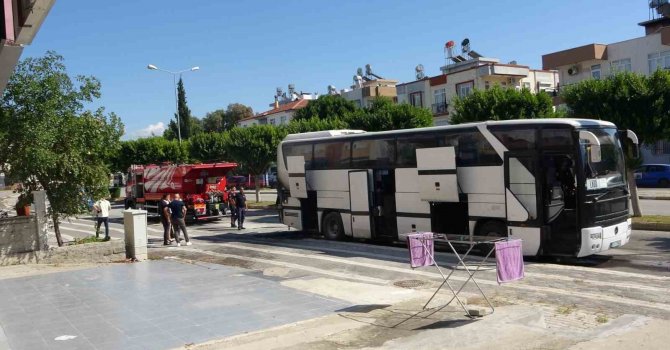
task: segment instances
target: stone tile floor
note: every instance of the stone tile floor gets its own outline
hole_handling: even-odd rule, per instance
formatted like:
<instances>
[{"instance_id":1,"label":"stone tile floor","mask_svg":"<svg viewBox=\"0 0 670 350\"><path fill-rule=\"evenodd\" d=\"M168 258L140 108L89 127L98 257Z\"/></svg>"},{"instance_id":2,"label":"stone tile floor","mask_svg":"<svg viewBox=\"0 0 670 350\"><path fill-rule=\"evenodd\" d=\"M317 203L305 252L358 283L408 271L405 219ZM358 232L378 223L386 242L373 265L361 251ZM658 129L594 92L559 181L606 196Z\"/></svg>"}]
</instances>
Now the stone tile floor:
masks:
<instances>
[{"instance_id":1,"label":"stone tile floor","mask_svg":"<svg viewBox=\"0 0 670 350\"><path fill-rule=\"evenodd\" d=\"M219 265L162 260L130 264L121 264L76 271L10 279L0 281L0 349L2 349L3 332L10 349L167 349L266 328L320 316L350 306L345 302L326 298L285 287L274 281L247 270ZM69 340L54 340L62 336L77 336Z\"/></svg>"}]
</instances>

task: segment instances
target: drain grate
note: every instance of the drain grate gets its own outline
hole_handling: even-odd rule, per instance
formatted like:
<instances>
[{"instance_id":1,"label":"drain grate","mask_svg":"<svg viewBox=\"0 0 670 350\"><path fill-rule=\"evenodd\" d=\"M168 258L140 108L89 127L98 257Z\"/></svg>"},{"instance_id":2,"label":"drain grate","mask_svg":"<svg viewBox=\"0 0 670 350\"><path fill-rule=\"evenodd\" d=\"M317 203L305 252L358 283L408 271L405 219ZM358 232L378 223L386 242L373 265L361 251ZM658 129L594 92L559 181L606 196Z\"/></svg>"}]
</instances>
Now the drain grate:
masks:
<instances>
[{"instance_id":1,"label":"drain grate","mask_svg":"<svg viewBox=\"0 0 670 350\"><path fill-rule=\"evenodd\" d=\"M394 282L394 286L395 286L403 288L416 288L421 287L427 284L427 282L419 280L400 280L402 281L398 281Z\"/></svg>"}]
</instances>

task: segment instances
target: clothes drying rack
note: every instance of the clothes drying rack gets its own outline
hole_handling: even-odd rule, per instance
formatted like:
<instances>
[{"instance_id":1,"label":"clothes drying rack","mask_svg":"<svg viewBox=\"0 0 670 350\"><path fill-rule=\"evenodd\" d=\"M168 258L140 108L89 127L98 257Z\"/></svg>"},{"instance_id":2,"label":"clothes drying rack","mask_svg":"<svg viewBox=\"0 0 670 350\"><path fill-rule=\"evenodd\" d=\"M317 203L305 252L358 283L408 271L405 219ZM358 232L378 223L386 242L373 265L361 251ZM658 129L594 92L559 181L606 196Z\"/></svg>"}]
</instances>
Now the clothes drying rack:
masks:
<instances>
[{"instance_id":1,"label":"clothes drying rack","mask_svg":"<svg viewBox=\"0 0 670 350\"><path fill-rule=\"evenodd\" d=\"M433 238L415 237L408 237L408 239L414 239L419 241L434 265L442 277L443 281L423 307L423 310L428 309L428 306L442 288L446 285L453 295L451 299L444 305L435 309L431 314L439 311L456 300L463 309L468 317L474 317L479 315L472 315L459 296L462 290L470 283L474 284L490 308L492 314L495 310L495 308L477 281L475 276L481 269L495 250L495 242L508 241L508 237L496 237L465 235L451 235L447 234L433 233ZM457 259L457 262L448 267L452 270L446 276L434 257L434 250L427 247L427 240L432 240L433 244L439 242L447 244ZM483 247L487 247L487 253L477 264L474 268L468 267L465 261L475 246ZM450 279L459 266L467 273L468 277L457 289L450 283ZM467 245L469 246L464 254L459 254L454 245L455 244Z\"/></svg>"}]
</instances>

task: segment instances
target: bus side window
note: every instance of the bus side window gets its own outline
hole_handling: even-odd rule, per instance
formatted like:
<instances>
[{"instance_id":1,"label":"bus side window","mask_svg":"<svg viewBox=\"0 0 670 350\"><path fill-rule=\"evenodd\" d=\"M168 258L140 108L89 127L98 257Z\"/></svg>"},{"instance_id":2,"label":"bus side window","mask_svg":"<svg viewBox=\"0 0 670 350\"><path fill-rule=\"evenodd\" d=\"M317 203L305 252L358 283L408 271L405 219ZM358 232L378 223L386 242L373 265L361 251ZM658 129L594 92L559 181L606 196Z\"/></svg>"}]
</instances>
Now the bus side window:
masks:
<instances>
[{"instance_id":1,"label":"bus side window","mask_svg":"<svg viewBox=\"0 0 670 350\"><path fill-rule=\"evenodd\" d=\"M284 145L283 149L284 159L285 164L287 164L286 158L289 156L303 156L305 161L305 169L312 169L312 163L313 155L312 144L296 144L294 145Z\"/></svg>"},{"instance_id":2,"label":"bus side window","mask_svg":"<svg viewBox=\"0 0 670 350\"><path fill-rule=\"evenodd\" d=\"M419 135L406 138L399 138L397 144L397 161L396 163L397 167L417 167L416 154L416 149L429 148L437 147L437 140L434 135Z\"/></svg>"},{"instance_id":3,"label":"bus side window","mask_svg":"<svg viewBox=\"0 0 670 350\"><path fill-rule=\"evenodd\" d=\"M351 163L353 168L369 168L386 167L394 165L395 161L395 139L368 139L353 142Z\"/></svg>"},{"instance_id":4,"label":"bus side window","mask_svg":"<svg viewBox=\"0 0 670 350\"><path fill-rule=\"evenodd\" d=\"M350 149L350 142L338 142L320 143L314 145L314 149L313 170L339 169L344 169L349 167L351 154Z\"/></svg>"},{"instance_id":5,"label":"bus side window","mask_svg":"<svg viewBox=\"0 0 670 350\"><path fill-rule=\"evenodd\" d=\"M477 166L497 166L502 164L502 160L498 155L491 145L484 137L481 133L477 131L471 132L462 132L445 135L440 141L440 146L447 147L451 146L456 148L456 163L458 167Z\"/></svg>"}]
</instances>

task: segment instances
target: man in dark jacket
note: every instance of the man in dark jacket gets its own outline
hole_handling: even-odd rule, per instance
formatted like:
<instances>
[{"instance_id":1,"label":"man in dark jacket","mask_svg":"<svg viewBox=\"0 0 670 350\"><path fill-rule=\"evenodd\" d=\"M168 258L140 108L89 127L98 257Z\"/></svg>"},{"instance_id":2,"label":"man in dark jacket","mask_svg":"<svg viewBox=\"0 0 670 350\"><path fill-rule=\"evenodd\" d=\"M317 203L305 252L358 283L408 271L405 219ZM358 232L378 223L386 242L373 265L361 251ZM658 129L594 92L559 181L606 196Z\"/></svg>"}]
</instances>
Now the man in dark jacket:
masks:
<instances>
[{"instance_id":1,"label":"man in dark jacket","mask_svg":"<svg viewBox=\"0 0 670 350\"><path fill-rule=\"evenodd\" d=\"M243 188L240 188L238 193L236 194L235 199L236 209L237 207L238 228L239 230L244 229L243 225L245 218L246 211L248 208L245 194Z\"/></svg>"},{"instance_id":2,"label":"man in dark jacket","mask_svg":"<svg viewBox=\"0 0 670 350\"><path fill-rule=\"evenodd\" d=\"M170 235L171 229L171 215L169 207L170 201L170 194L163 194L162 198L158 205L158 208L161 222L163 226L164 230L164 245L170 245L171 243Z\"/></svg>"}]
</instances>

